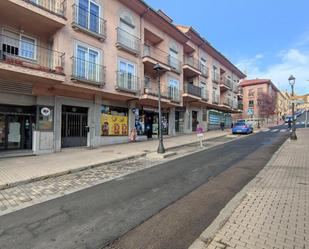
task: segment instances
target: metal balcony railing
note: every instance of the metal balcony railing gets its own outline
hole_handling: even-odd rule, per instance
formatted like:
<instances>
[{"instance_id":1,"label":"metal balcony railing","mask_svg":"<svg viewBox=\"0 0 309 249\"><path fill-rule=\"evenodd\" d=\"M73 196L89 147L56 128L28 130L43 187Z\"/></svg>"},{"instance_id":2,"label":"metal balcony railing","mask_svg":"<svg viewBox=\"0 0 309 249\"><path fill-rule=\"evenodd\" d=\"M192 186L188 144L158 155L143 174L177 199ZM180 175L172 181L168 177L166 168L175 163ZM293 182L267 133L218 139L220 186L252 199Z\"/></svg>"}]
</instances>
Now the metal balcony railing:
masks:
<instances>
[{"instance_id":1,"label":"metal balcony railing","mask_svg":"<svg viewBox=\"0 0 309 249\"><path fill-rule=\"evenodd\" d=\"M64 53L59 52L48 49L44 47L38 46L33 40L33 42L25 37L25 39L18 39L4 35L0 34L0 45L1 43L0 52L0 60L4 62L18 66L42 71L47 72L60 74L64 74Z\"/></svg>"},{"instance_id":2,"label":"metal balcony railing","mask_svg":"<svg viewBox=\"0 0 309 249\"><path fill-rule=\"evenodd\" d=\"M174 87L169 87L169 96L171 100L171 101L176 102L180 102L180 90L178 88Z\"/></svg>"},{"instance_id":3,"label":"metal balcony railing","mask_svg":"<svg viewBox=\"0 0 309 249\"><path fill-rule=\"evenodd\" d=\"M220 83L225 86L229 88L233 87L232 86L232 80L226 77L224 77L222 78Z\"/></svg>"},{"instance_id":4,"label":"metal balcony railing","mask_svg":"<svg viewBox=\"0 0 309 249\"><path fill-rule=\"evenodd\" d=\"M188 65L193 68L199 71L200 71L200 61L197 59L191 56L184 56L184 65Z\"/></svg>"},{"instance_id":5,"label":"metal balcony railing","mask_svg":"<svg viewBox=\"0 0 309 249\"><path fill-rule=\"evenodd\" d=\"M213 72L212 75L212 81L215 83L219 83L220 79L220 77L219 73L217 73Z\"/></svg>"},{"instance_id":6,"label":"metal balcony railing","mask_svg":"<svg viewBox=\"0 0 309 249\"><path fill-rule=\"evenodd\" d=\"M201 89L201 96L203 100L209 100L209 92L205 89Z\"/></svg>"},{"instance_id":7,"label":"metal balcony railing","mask_svg":"<svg viewBox=\"0 0 309 249\"><path fill-rule=\"evenodd\" d=\"M178 73L182 72L181 71L181 61L174 57L170 55L168 57L168 64L172 69L173 70Z\"/></svg>"},{"instance_id":8,"label":"metal balcony railing","mask_svg":"<svg viewBox=\"0 0 309 249\"><path fill-rule=\"evenodd\" d=\"M140 54L140 39L137 37L118 27L117 29L116 27L117 33L117 42L116 44L117 46L127 50L135 54Z\"/></svg>"},{"instance_id":9,"label":"metal balcony railing","mask_svg":"<svg viewBox=\"0 0 309 249\"><path fill-rule=\"evenodd\" d=\"M101 87L105 84L105 70L106 72L105 66L88 61L83 60L76 57L72 57L72 79L92 84L97 85Z\"/></svg>"},{"instance_id":10,"label":"metal balcony railing","mask_svg":"<svg viewBox=\"0 0 309 249\"><path fill-rule=\"evenodd\" d=\"M209 77L209 69L206 65L200 64L200 69L202 76L207 77Z\"/></svg>"},{"instance_id":11,"label":"metal balcony railing","mask_svg":"<svg viewBox=\"0 0 309 249\"><path fill-rule=\"evenodd\" d=\"M167 65L169 64L169 54L155 47L145 44L144 43L143 50L143 57L149 57L159 62L163 63Z\"/></svg>"},{"instance_id":12,"label":"metal balcony railing","mask_svg":"<svg viewBox=\"0 0 309 249\"><path fill-rule=\"evenodd\" d=\"M80 29L97 37L97 38L104 39L106 38L106 20L84 8L84 7L75 4L72 6L73 10L73 18L72 27Z\"/></svg>"},{"instance_id":13,"label":"metal balcony railing","mask_svg":"<svg viewBox=\"0 0 309 249\"><path fill-rule=\"evenodd\" d=\"M158 97L159 88L158 90L158 82L150 80L151 79L145 78L144 81L144 92L147 94ZM160 83L160 87L161 97L164 98L169 98L169 88L166 84L162 84L162 82Z\"/></svg>"},{"instance_id":14,"label":"metal balcony railing","mask_svg":"<svg viewBox=\"0 0 309 249\"><path fill-rule=\"evenodd\" d=\"M66 7L66 0L22 0L25 2L29 3L47 11L62 17L65 17Z\"/></svg>"},{"instance_id":15,"label":"metal balcony railing","mask_svg":"<svg viewBox=\"0 0 309 249\"><path fill-rule=\"evenodd\" d=\"M185 83L184 86L184 92L195 96L197 97L201 97L201 88L199 86L195 86L195 85L189 83Z\"/></svg>"},{"instance_id":16,"label":"metal balcony railing","mask_svg":"<svg viewBox=\"0 0 309 249\"><path fill-rule=\"evenodd\" d=\"M138 93L139 91L139 77L138 77L127 72L122 71L118 71L116 72L117 76L116 89L130 92Z\"/></svg>"}]
</instances>

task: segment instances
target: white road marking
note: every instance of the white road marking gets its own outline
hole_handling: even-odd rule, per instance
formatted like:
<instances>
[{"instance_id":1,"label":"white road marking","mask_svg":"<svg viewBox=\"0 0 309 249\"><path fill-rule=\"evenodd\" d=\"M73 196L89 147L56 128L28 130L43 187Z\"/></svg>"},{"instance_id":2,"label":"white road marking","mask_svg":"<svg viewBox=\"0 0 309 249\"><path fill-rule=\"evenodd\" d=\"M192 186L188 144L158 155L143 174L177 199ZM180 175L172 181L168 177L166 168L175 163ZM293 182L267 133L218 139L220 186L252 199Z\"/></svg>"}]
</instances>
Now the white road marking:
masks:
<instances>
[{"instance_id":1,"label":"white road marking","mask_svg":"<svg viewBox=\"0 0 309 249\"><path fill-rule=\"evenodd\" d=\"M286 132L288 130L284 129L281 129L280 132Z\"/></svg>"},{"instance_id":2,"label":"white road marking","mask_svg":"<svg viewBox=\"0 0 309 249\"><path fill-rule=\"evenodd\" d=\"M271 132L276 132L280 129L273 129L275 130L271 130Z\"/></svg>"},{"instance_id":3,"label":"white road marking","mask_svg":"<svg viewBox=\"0 0 309 249\"><path fill-rule=\"evenodd\" d=\"M270 129L266 129L261 131L266 132L270 131Z\"/></svg>"}]
</instances>

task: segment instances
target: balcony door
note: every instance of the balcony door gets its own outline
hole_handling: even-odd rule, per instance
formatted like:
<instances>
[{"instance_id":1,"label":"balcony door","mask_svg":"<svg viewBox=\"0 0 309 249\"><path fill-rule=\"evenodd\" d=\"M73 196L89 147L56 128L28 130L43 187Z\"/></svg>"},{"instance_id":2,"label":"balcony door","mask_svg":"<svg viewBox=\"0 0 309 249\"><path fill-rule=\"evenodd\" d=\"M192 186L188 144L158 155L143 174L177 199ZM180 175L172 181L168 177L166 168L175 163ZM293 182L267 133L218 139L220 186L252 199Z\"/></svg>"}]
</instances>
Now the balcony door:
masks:
<instances>
[{"instance_id":1,"label":"balcony door","mask_svg":"<svg viewBox=\"0 0 309 249\"><path fill-rule=\"evenodd\" d=\"M174 79L170 79L172 80L169 80L169 97L173 100L174 100L178 101L179 99L179 81Z\"/></svg>"},{"instance_id":2,"label":"balcony door","mask_svg":"<svg viewBox=\"0 0 309 249\"><path fill-rule=\"evenodd\" d=\"M83 27L90 30L91 31L96 33L100 33L100 24L101 6L94 2L95 1L85 0L79 0L78 13L78 24Z\"/></svg>"},{"instance_id":3,"label":"balcony door","mask_svg":"<svg viewBox=\"0 0 309 249\"><path fill-rule=\"evenodd\" d=\"M136 90L136 68L135 64L132 63L128 61L124 60L120 59L122 60L119 60L119 68L120 78L120 82L117 82L121 85L120 86L126 89L132 90Z\"/></svg>"},{"instance_id":4,"label":"balcony door","mask_svg":"<svg viewBox=\"0 0 309 249\"><path fill-rule=\"evenodd\" d=\"M100 55L99 51L81 45L77 45L76 50L76 74L79 78L91 81L98 82L99 82L99 74L100 70L99 69Z\"/></svg>"}]
</instances>

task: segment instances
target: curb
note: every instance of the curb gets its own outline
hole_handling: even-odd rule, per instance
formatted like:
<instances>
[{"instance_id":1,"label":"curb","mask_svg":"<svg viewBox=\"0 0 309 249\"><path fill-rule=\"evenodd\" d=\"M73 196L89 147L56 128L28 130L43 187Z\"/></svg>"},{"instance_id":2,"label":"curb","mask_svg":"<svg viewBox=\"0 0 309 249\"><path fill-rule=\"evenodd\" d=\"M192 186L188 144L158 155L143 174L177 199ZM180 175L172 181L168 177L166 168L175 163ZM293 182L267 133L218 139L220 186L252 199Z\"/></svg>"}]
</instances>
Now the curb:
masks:
<instances>
[{"instance_id":1,"label":"curb","mask_svg":"<svg viewBox=\"0 0 309 249\"><path fill-rule=\"evenodd\" d=\"M255 182L260 180L257 176L252 179L248 184L243 187L243 189L234 196L220 212L218 216L215 219L201 234L191 245L188 249L206 249L213 239L218 231L221 229L231 216L236 208L238 207L247 195L248 190ZM271 165L283 148L290 142L288 138L279 148L260 172L268 166Z\"/></svg>"},{"instance_id":2,"label":"curb","mask_svg":"<svg viewBox=\"0 0 309 249\"><path fill-rule=\"evenodd\" d=\"M46 175L43 176L33 177L29 179L14 182L10 183L1 184L0 186L0 190L8 189L9 188L38 181L45 180L50 178L54 178L65 175L73 173L75 173L89 169L95 168L100 166L107 165L124 161L134 159L145 156L148 154L155 152L153 151L148 151L150 152L146 152L127 157L115 159L107 162L97 163L69 170L67 170ZM199 143L195 141L193 142L192 142L180 145L173 146L166 149L167 151L194 144ZM216 137L205 139L204 138L203 142L209 140L222 137L227 136L226 133L225 135L221 135Z\"/></svg>"}]
</instances>

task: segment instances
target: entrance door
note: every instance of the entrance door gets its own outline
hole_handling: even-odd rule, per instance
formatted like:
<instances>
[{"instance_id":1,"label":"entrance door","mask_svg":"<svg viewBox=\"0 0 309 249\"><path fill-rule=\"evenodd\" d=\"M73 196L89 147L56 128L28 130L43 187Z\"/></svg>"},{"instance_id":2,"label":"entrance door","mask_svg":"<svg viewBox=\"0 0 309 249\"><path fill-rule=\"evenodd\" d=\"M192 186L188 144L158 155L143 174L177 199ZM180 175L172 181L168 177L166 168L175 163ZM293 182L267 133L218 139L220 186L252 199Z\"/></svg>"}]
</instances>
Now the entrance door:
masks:
<instances>
[{"instance_id":1,"label":"entrance door","mask_svg":"<svg viewBox=\"0 0 309 249\"><path fill-rule=\"evenodd\" d=\"M192 111L192 131L196 131L197 125L197 118L198 112L196 111Z\"/></svg>"},{"instance_id":2,"label":"entrance door","mask_svg":"<svg viewBox=\"0 0 309 249\"><path fill-rule=\"evenodd\" d=\"M175 131L179 133L183 133L184 131L184 112L182 111L175 111Z\"/></svg>"},{"instance_id":3,"label":"entrance door","mask_svg":"<svg viewBox=\"0 0 309 249\"><path fill-rule=\"evenodd\" d=\"M62 109L62 148L71 147L75 147L86 146L87 144L87 128L88 118L87 114L88 110L87 108L77 107L63 106Z\"/></svg>"},{"instance_id":4,"label":"entrance door","mask_svg":"<svg viewBox=\"0 0 309 249\"><path fill-rule=\"evenodd\" d=\"M0 114L0 150L11 150L32 149L32 129L33 117L29 115L6 115Z\"/></svg>"}]
</instances>

